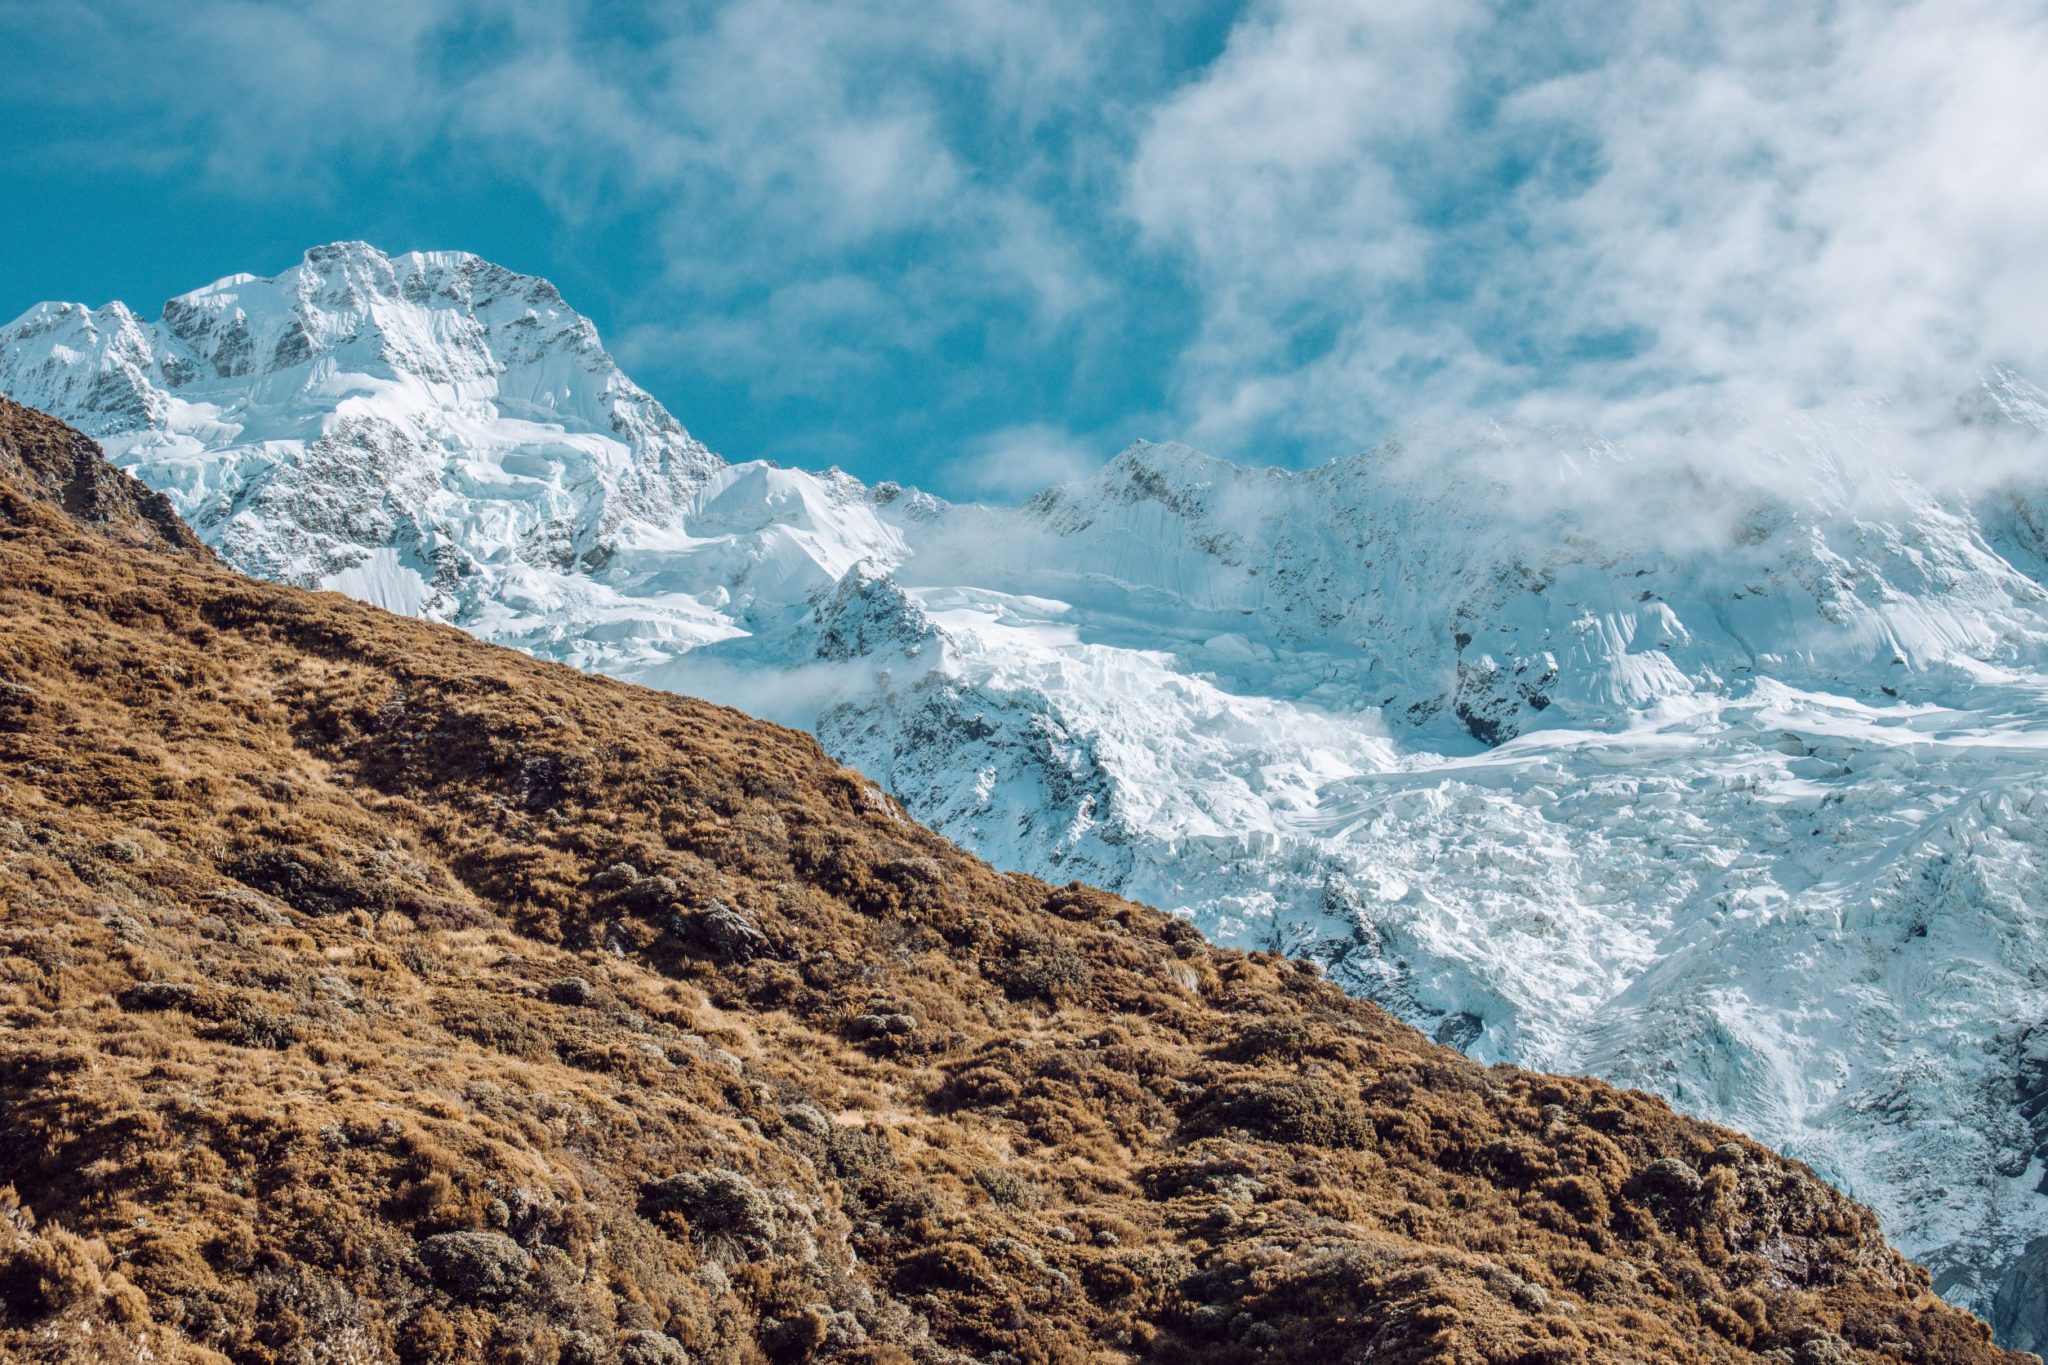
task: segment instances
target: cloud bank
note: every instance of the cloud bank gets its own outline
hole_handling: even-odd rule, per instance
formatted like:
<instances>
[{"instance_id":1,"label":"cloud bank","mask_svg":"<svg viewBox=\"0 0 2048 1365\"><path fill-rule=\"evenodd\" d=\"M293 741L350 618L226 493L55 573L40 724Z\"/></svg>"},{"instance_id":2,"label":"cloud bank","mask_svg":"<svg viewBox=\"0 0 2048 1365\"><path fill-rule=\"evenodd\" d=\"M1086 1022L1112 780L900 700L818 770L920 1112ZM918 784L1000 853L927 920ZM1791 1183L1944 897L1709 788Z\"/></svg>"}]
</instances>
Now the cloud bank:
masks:
<instances>
[{"instance_id":1,"label":"cloud bank","mask_svg":"<svg viewBox=\"0 0 2048 1365\"><path fill-rule=\"evenodd\" d=\"M1998 0L1826 5L1731 2L1711 6L1376 4L1276 0L1245 16L1220 59L1155 110L1133 157L1128 207L1151 241L1183 257L1203 288L1202 337L1182 356L1175 395L1200 432L1227 443L1270 424L1333 438L1378 424L1494 407L1581 421L1621 405L1722 385L1802 405L1860 388L1892 393L1954 383L1985 362L2041 363L2048 255L2033 247L2048 224L2048 9Z\"/></svg>"},{"instance_id":2,"label":"cloud bank","mask_svg":"<svg viewBox=\"0 0 2048 1365\"><path fill-rule=\"evenodd\" d=\"M1609 428L1651 425L1712 405L1803 409L1853 393L1948 401L1971 372L1993 362L2048 375L2048 11L2032 0L1876 0L1640 6L1555 0L1237 0L1157 15L1006 0L763 0L636 6L504 0L189 0L0 3L12 108L32 102L40 134L6 155L16 178L59 156L119 177L186 177L235 205L373 193L392 168L456 168L536 195L567 243L617 252L625 303L611 339L638 374L721 412L751 414L752 453L914 477L956 493L1014 497L1143 436L1185 440L1236 458L1300 463L1363 448L1403 425L1481 414Z\"/></svg>"}]
</instances>

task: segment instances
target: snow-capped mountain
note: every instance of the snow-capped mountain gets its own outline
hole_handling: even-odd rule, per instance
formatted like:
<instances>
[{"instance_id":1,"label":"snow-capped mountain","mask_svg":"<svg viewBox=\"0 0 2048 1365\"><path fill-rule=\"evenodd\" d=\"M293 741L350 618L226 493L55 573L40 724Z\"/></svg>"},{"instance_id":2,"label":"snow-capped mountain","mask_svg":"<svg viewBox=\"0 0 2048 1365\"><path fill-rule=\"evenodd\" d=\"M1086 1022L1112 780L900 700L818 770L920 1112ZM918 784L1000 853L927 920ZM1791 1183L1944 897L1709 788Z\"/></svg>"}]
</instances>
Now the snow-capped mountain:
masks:
<instances>
[{"instance_id":1,"label":"snow-capped mountain","mask_svg":"<svg viewBox=\"0 0 2048 1365\"><path fill-rule=\"evenodd\" d=\"M1682 460L1580 437L1483 427L1426 432L1305 472L1241 468L1174 445L1136 445L1089 478L1015 508L959 507L892 485L716 459L624 375L551 286L464 255L385 256L357 243L320 249L274 280L237 276L171 301L152 323L119 306L40 305L0 332L0 390L88 429L240 568L438 618L575 665L710 696L813 731L934 826L1001 865L1093 881L1189 914L1216 938L1313 957L1344 983L1474 1054L1638 1083L1800 1156L1880 1210L1893 1237L2022 1347L2043 1316L2027 1297L2048 1271L2048 954L2048 476L2048 402L2021 379L1997 374L1937 433L1870 405L1846 419L1731 422ZM1994 447L2014 476L1963 483L1942 473Z\"/></svg>"},{"instance_id":2,"label":"snow-capped mountain","mask_svg":"<svg viewBox=\"0 0 2048 1365\"><path fill-rule=\"evenodd\" d=\"M722 465L612 363L590 323L565 305L552 286L459 254L415 254L393 260L358 244L309 251L303 264L270 281L237 275L171 300L151 323L122 306L39 305L7 328L7 384L22 402L74 417L151 484L168 491L189 522L236 563L267 577L332 586L406 610L457 619L493 613L566 577L582 595L603 597L588 575L641 530L671 527L676 506Z\"/></svg>"}]
</instances>

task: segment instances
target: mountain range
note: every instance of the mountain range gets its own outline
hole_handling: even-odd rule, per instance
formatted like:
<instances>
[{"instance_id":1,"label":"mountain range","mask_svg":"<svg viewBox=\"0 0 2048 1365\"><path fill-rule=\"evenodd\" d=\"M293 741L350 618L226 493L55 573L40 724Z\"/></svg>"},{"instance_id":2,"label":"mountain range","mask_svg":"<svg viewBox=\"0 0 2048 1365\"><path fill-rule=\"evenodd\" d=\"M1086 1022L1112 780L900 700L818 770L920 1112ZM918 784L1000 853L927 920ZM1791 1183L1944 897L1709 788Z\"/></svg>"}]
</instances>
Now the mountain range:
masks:
<instances>
[{"instance_id":1,"label":"mountain range","mask_svg":"<svg viewBox=\"0 0 2048 1365\"><path fill-rule=\"evenodd\" d=\"M1417 431L1309 471L1245 468L1173 444L1134 444L1092 476L1013 507L962 506L892 484L716 458L627 376L553 286L457 252L398 256L338 243L271 279L236 275L168 302L153 322L120 305L41 304L0 331L0 391L84 429L236 569L281 583L333 590L582 669L726 702L805 730L932 827L1007 870L1094 883L1182 915L1219 944L1286 952L1477 1059L1600 1075L1752 1134L1866 1200L1943 1293L1992 1317L2007 1345L2048 1344L2048 943L2038 886L2048 855L2048 481L2039 476L2048 400L2021 376L1995 372L1932 423L1872 398L1819 416L1738 414L1702 429L1628 441L1483 423Z\"/></svg>"}]
</instances>

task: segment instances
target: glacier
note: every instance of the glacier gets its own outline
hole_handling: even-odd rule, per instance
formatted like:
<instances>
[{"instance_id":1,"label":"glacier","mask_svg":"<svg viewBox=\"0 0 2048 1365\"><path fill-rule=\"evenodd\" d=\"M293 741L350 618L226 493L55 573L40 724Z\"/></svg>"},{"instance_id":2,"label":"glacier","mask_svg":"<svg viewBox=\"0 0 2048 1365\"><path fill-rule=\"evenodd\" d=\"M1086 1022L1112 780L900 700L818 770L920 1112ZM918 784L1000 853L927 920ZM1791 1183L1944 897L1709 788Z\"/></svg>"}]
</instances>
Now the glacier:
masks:
<instances>
[{"instance_id":1,"label":"glacier","mask_svg":"<svg viewBox=\"0 0 2048 1365\"><path fill-rule=\"evenodd\" d=\"M396 256L341 242L271 279L238 274L169 301L152 321L121 305L39 304L0 331L0 390L90 432L239 569L429 617L570 665L709 697L808 730L932 826L1001 866L1097 883L1186 915L1221 942L1293 954L1469 1054L1638 1085L1798 1156L1872 1206L1944 1293L1993 1317L2008 1345L2039 1349L2048 1245L2048 705L2048 398L2018 375L1991 373L1932 429L1881 402L1729 422L1670 438L1688 451L1486 423L1420 430L1310 470L1248 469L1174 444L1135 444L1090 476L1013 507L958 505L897 485L716 457L627 376L551 284L458 252Z\"/></svg>"}]
</instances>

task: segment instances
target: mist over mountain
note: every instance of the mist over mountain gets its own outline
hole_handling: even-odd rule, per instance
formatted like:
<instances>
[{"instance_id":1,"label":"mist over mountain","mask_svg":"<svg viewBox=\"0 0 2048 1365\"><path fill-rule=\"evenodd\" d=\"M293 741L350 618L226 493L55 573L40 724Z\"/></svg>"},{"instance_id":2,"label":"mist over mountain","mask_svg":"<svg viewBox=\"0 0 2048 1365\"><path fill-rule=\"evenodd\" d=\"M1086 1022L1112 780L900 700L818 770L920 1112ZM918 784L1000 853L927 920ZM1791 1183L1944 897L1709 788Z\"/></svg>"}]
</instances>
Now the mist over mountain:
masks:
<instances>
[{"instance_id":1,"label":"mist over mountain","mask_svg":"<svg viewBox=\"0 0 2048 1365\"><path fill-rule=\"evenodd\" d=\"M712 456L627 376L553 287L457 252L397 257L338 243L271 280L238 275L173 300L151 321L122 305L42 304L0 331L0 391L78 424L240 570L447 622L553 660L722 701L807 729L933 827L1002 867L1095 883L1178 912L1223 944L1284 949L1469 1054L1638 1084L1803 1159L1871 1205L1943 1292L1994 1317L2010 1346L2043 1344L2029 1289L2043 1271L2048 932L2035 888L2048 856L2048 481L2041 477L2048 398L2003 370L1937 404L1852 394L1821 410L1708 410L1605 435L1460 420L1307 471L1243 468L1177 445L1135 445L1089 476L1010 507L952 505L907 488Z\"/></svg>"}]
</instances>

